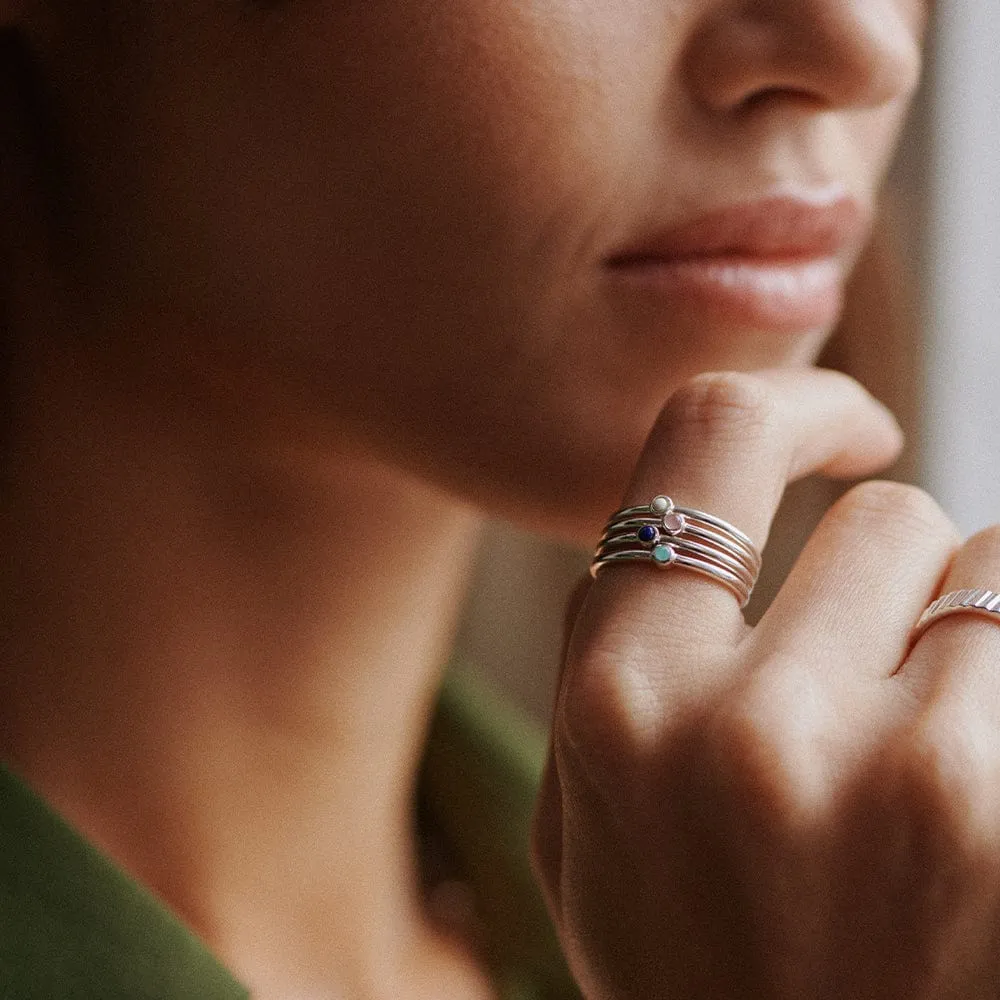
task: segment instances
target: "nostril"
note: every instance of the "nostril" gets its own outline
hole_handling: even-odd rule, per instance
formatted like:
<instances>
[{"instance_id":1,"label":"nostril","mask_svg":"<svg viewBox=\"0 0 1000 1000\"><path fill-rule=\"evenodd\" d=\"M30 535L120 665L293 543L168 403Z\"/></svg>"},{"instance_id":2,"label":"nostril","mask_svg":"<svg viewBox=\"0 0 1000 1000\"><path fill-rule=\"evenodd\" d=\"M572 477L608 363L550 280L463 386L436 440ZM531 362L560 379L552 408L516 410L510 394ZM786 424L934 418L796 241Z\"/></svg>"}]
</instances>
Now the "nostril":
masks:
<instances>
[{"instance_id":1,"label":"nostril","mask_svg":"<svg viewBox=\"0 0 1000 1000\"><path fill-rule=\"evenodd\" d=\"M805 111L813 111L818 112L824 110L827 105L817 95L806 90L799 90L782 87L773 86L764 88L759 91L748 96L736 110L742 111L750 114L778 103L796 105Z\"/></svg>"},{"instance_id":2,"label":"nostril","mask_svg":"<svg viewBox=\"0 0 1000 1000\"><path fill-rule=\"evenodd\" d=\"M725 112L753 110L786 102L797 109L818 111L842 108L876 108L910 96L920 80L922 29L900 10L900 0L763 0L757 4L721 9L692 36L685 55L685 73L697 101L709 110Z\"/></svg>"}]
</instances>

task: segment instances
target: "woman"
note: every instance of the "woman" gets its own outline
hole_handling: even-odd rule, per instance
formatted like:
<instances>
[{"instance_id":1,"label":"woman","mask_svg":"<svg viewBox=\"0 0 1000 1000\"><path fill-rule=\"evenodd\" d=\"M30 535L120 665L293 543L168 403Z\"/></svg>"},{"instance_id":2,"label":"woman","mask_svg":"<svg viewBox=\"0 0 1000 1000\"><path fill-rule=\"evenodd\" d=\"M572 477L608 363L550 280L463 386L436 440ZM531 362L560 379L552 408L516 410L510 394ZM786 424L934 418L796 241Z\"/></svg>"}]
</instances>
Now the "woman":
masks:
<instances>
[{"instance_id":1,"label":"woman","mask_svg":"<svg viewBox=\"0 0 1000 1000\"><path fill-rule=\"evenodd\" d=\"M611 509L662 494L736 524L760 547L785 481L815 470L854 478L884 467L900 447L893 418L847 378L808 368L835 322L917 74L927 11L919 0L638 0L629 4L434 2L117 3L5 0L4 292L10 365L2 750L24 827L52 838L8 937L19 990L39 996L98 956L110 995L237 995L220 962L257 997L484 997L496 987L466 941L443 933L421 900L411 794L479 523L490 515L591 545ZM964 615L930 628L907 656L909 628L940 589L997 584L997 534L962 544L932 500L909 488L874 484L854 492L827 516L764 622L749 633L728 590L706 575L629 565L602 569L579 617L561 685L551 763L536 822L537 867L574 972L590 1000L638 996L986 996L995 981L996 819L991 800L994 630ZM216 956L103 919L84 943L88 892L116 907L125 896L60 869L82 836L160 898ZM52 897L78 951L36 932ZM30 795L48 802L77 832L44 825Z\"/></svg>"}]
</instances>

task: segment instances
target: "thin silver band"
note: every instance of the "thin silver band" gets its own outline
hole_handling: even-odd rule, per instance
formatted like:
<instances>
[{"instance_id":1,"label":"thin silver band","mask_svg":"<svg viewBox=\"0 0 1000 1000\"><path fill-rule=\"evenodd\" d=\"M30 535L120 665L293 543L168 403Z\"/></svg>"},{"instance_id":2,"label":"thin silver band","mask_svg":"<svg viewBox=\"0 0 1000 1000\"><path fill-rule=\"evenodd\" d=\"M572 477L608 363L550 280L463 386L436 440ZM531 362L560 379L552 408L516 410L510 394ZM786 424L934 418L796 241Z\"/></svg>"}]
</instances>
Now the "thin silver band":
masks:
<instances>
[{"instance_id":1,"label":"thin silver band","mask_svg":"<svg viewBox=\"0 0 1000 1000\"><path fill-rule=\"evenodd\" d=\"M983 588L958 590L947 594L933 601L920 617L911 634L911 643L915 642L926 629L940 619L955 614L961 613L976 614L1000 625L1000 593Z\"/></svg>"}]
</instances>

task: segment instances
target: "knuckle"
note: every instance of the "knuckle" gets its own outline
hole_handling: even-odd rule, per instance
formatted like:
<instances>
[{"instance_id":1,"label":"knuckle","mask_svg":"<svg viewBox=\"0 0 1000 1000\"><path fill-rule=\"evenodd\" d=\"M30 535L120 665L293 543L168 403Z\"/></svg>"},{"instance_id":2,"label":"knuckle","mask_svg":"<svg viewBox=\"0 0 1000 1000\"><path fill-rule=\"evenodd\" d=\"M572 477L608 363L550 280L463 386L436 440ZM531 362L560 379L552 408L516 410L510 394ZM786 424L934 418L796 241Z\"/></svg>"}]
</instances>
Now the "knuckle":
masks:
<instances>
[{"instance_id":1,"label":"knuckle","mask_svg":"<svg viewBox=\"0 0 1000 1000\"><path fill-rule=\"evenodd\" d=\"M662 718L660 697L643 664L636 661L635 656L613 647L607 650L589 650L585 661L572 667L560 693L553 728L554 750L560 773L568 779L579 778L600 789L610 790L628 782L640 781L651 755L658 721Z\"/></svg>"},{"instance_id":2,"label":"knuckle","mask_svg":"<svg viewBox=\"0 0 1000 1000\"><path fill-rule=\"evenodd\" d=\"M712 774L712 780L720 784L731 806L773 835L788 835L816 824L826 796L824 771L815 739L805 738L801 728L788 723L774 711L762 710L755 700L728 707L716 715L706 734L707 746L704 759Z\"/></svg>"},{"instance_id":3,"label":"knuckle","mask_svg":"<svg viewBox=\"0 0 1000 1000\"><path fill-rule=\"evenodd\" d=\"M607 628L570 652L553 719L552 748L559 775L569 784L577 781L617 807L641 808L644 803L661 802L664 782L674 780L691 753L697 752L704 724L722 695L717 682L709 679L720 675L720 661L714 656L705 657L695 666L681 668ZM679 669L690 670L684 684L677 684Z\"/></svg>"},{"instance_id":4,"label":"knuckle","mask_svg":"<svg viewBox=\"0 0 1000 1000\"><path fill-rule=\"evenodd\" d=\"M898 792L906 806L911 822L911 830L921 852L928 860L952 869L959 867L980 868L985 864L994 870L1000 858L1000 834L995 819L998 771L995 753L987 750L988 741L975 738L976 725L965 711L938 710L928 714L909 736L897 761Z\"/></svg>"},{"instance_id":5,"label":"knuckle","mask_svg":"<svg viewBox=\"0 0 1000 1000\"><path fill-rule=\"evenodd\" d=\"M976 533L967 540L963 546L963 556L967 556L984 565L1000 568L1000 525L994 525ZM996 581L1000 585L1000 580Z\"/></svg>"},{"instance_id":6,"label":"knuckle","mask_svg":"<svg viewBox=\"0 0 1000 1000\"><path fill-rule=\"evenodd\" d=\"M934 538L946 538L956 542L959 538L956 528L935 500L923 490L910 484L889 481L871 480L859 484L846 493L831 509L829 516L862 529L869 529L874 525L882 526L908 537L914 534L928 535Z\"/></svg>"},{"instance_id":7,"label":"knuckle","mask_svg":"<svg viewBox=\"0 0 1000 1000\"><path fill-rule=\"evenodd\" d=\"M766 380L745 372L716 372L701 374L690 380L673 394L664 411L663 419L709 436L745 435L748 430L754 431L773 426L778 415L779 401L775 392Z\"/></svg>"}]
</instances>

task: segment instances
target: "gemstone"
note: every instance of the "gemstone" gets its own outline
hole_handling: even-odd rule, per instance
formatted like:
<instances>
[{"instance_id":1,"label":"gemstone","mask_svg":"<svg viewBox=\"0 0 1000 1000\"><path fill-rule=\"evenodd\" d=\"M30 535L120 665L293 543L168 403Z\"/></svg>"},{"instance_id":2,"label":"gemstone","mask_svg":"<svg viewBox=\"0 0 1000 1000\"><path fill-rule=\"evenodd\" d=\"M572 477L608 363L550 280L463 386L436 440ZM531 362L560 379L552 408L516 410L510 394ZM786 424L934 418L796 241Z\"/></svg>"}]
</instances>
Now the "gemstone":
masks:
<instances>
[{"instance_id":1,"label":"gemstone","mask_svg":"<svg viewBox=\"0 0 1000 1000\"><path fill-rule=\"evenodd\" d=\"M674 551L670 546L664 545L658 545L651 551L652 558L657 565L665 566L670 564L674 558Z\"/></svg>"},{"instance_id":2,"label":"gemstone","mask_svg":"<svg viewBox=\"0 0 1000 1000\"><path fill-rule=\"evenodd\" d=\"M655 544L659 539L659 531L655 526L651 525L642 526L638 531L638 538L641 543L646 544Z\"/></svg>"},{"instance_id":3,"label":"gemstone","mask_svg":"<svg viewBox=\"0 0 1000 1000\"><path fill-rule=\"evenodd\" d=\"M665 515L662 520L662 524L665 531L669 534L673 536L679 535L684 530L686 523L684 516L676 512L672 512Z\"/></svg>"},{"instance_id":4,"label":"gemstone","mask_svg":"<svg viewBox=\"0 0 1000 1000\"><path fill-rule=\"evenodd\" d=\"M660 495L654 498L650 504L650 508L653 513L657 515L664 515L673 509L673 504L669 497Z\"/></svg>"}]
</instances>

